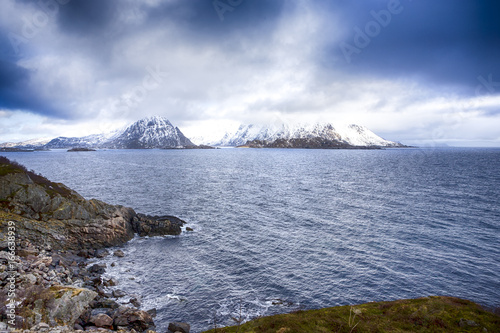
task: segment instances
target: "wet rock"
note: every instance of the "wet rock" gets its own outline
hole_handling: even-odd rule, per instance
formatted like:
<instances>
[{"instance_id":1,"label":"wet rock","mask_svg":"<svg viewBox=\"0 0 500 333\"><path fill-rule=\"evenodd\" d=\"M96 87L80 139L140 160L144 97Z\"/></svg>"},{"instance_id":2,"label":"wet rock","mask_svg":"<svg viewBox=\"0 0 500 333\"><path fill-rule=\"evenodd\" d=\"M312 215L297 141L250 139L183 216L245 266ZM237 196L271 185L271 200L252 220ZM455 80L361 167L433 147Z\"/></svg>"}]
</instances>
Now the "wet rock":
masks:
<instances>
[{"instance_id":1,"label":"wet rock","mask_svg":"<svg viewBox=\"0 0 500 333\"><path fill-rule=\"evenodd\" d=\"M125 255L123 251L121 250L118 250L114 251L113 255L117 257L124 257Z\"/></svg>"},{"instance_id":2,"label":"wet rock","mask_svg":"<svg viewBox=\"0 0 500 333\"><path fill-rule=\"evenodd\" d=\"M136 298L131 298L129 302L134 306L137 308L140 308L141 304L141 302Z\"/></svg>"},{"instance_id":3,"label":"wet rock","mask_svg":"<svg viewBox=\"0 0 500 333\"><path fill-rule=\"evenodd\" d=\"M88 272L91 273L103 274L105 272L106 264L95 264L88 268Z\"/></svg>"},{"instance_id":4,"label":"wet rock","mask_svg":"<svg viewBox=\"0 0 500 333\"><path fill-rule=\"evenodd\" d=\"M154 325L153 321L151 317L147 312L123 306L119 307L113 316L114 323L113 321L114 326L122 326L127 327L130 329L134 329L140 332L145 330Z\"/></svg>"},{"instance_id":5,"label":"wet rock","mask_svg":"<svg viewBox=\"0 0 500 333\"><path fill-rule=\"evenodd\" d=\"M98 327L109 327L113 325L113 319L106 314L104 313L100 313L93 316L91 317L90 322L94 324Z\"/></svg>"},{"instance_id":6,"label":"wet rock","mask_svg":"<svg viewBox=\"0 0 500 333\"><path fill-rule=\"evenodd\" d=\"M191 232L195 231L194 230L193 228L187 227L186 226L186 231Z\"/></svg>"},{"instance_id":7,"label":"wet rock","mask_svg":"<svg viewBox=\"0 0 500 333\"><path fill-rule=\"evenodd\" d=\"M110 287L108 286L114 286L118 285L118 283L117 279L113 278L109 278L111 279L104 281L104 286Z\"/></svg>"},{"instance_id":8,"label":"wet rock","mask_svg":"<svg viewBox=\"0 0 500 333\"><path fill-rule=\"evenodd\" d=\"M93 308L116 309L120 307L120 304L113 300L106 298L100 298L102 299L95 300L89 305Z\"/></svg>"},{"instance_id":9,"label":"wet rock","mask_svg":"<svg viewBox=\"0 0 500 333\"><path fill-rule=\"evenodd\" d=\"M95 253L95 257L99 258L103 258L109 255L109 252L107 250L103 249L97 249Z\"/></svg>"},{"instance_id":10,"label":"wet rock","mask_svg":"<svg viewBox=\"0 0 500 333\"><path fill-rule=\"evenodd\" d=\"M189 333L190 329L190 325L186 323L178 322L173 322L168 324L168 330L175 333L176 332Z\"/></svg>"},{"instance_id":11,"label":"wet rock","mask_svg":"<svg viewBox=\"0 0 500 333\"><path fill-rule=\"evenodd\" d=\"M142 214L137 214L132 218L132 223L134 231L140 236L149 236L172 235L179 235L181 232L181 227L185 222L175 217L171 216L150 216Z\"/></svg>"},{"instance_id":12,"label":"wet rock","mask_svg":"<svg viewBox=\"0 0 500 333\"><path fill-rule=\"evenodd\" d=\"M126 296L126 293L123 291L119 289L115 290L112 293L114 297L118 298Z\"/></svg>"},{"instance_id":13,"label":"wet rock","mask_svg":"<svg viewBox=\"0 0 500 333\"><path fill-rule=\"evenodd\" d=\"M146 311L147 312L148 312L152 318L155 318L157 314L157 309L155 308L153 308Z\"/></svg>"}]
</instances>

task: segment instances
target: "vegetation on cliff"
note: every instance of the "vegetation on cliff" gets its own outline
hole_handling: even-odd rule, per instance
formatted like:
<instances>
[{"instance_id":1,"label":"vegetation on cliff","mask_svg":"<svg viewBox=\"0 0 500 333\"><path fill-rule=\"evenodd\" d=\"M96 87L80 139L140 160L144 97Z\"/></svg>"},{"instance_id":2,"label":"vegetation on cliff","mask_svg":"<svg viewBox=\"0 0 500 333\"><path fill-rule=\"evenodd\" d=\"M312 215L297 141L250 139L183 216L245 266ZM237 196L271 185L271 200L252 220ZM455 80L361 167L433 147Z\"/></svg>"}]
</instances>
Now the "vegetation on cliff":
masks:
<instances>
[{"instance_id":1,"label":"vegetation on cliff","mask_svg":"<svg viewBox=\"0 0 500 333\"><path fill-rule=\"evenodd\" d=\"M217 332L221 333L240 332L257 333L334 332L454 332L500 332L500 316L485 310L475 303L470 301L452 297L435 296L415 299L368 303L354 306L341 306L315 310L299 311L292 313L258 318L238 326L216 328L206 332L213 333Z\"/></svg>"}]
</instances>

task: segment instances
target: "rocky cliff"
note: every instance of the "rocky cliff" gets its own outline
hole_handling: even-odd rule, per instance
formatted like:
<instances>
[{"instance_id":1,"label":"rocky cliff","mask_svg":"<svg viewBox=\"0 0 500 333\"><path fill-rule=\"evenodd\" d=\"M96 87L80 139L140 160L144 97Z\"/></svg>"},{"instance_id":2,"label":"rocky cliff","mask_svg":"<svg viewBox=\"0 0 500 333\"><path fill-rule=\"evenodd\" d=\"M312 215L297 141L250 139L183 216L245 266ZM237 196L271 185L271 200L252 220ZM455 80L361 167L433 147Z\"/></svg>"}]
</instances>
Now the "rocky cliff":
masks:
<instances>
[{"instance_id":1,"label":"rocky cliff","mask_svg":"<svg viewBox=\"0 0 500 333\"><path fill-rule=\"evenodd\" d=\"M106 280L102 277L106 265L95 264L87 268L86 258L96 257L100 258L110 253L102 248L124 244L136 234L141 236L174 235L180 234L183 221L173 216L150 216L136 213L132 208L111 205L95 199L88 200L64 185L53 182L0 155L0 331L11 329L30 329L29 332L55 332L64 333L97 330L101 332L153 332L155 309L145 311L140 309L140 300L135 296L120 304L117 299L129 296L123 292L111 291L107 287L114 286L119 282L114 279ZM124 257L123 251L114 251L116 257Z\"/></svg>"},{"instance_id":2,"label":"rocky cliff","mask_svg":"<svg viewBox=\"0 0 500 333\"><path fill-rule=\"evenodd\" d=\"M10 214L10 219L15 221L18 237L26 239L35 244L44 245L57 249L66 249L75 250L91 248L95 249L122 244L133 238L136 233L143 236L148 235L180 234L183 221L173 217L153 217L136 213L132 208L111 205L95 199L88 200L62 184L52 182L44 177L28 171L23 167L4 158L0 157L0 209Z\"/></svg>"}]
</instances>

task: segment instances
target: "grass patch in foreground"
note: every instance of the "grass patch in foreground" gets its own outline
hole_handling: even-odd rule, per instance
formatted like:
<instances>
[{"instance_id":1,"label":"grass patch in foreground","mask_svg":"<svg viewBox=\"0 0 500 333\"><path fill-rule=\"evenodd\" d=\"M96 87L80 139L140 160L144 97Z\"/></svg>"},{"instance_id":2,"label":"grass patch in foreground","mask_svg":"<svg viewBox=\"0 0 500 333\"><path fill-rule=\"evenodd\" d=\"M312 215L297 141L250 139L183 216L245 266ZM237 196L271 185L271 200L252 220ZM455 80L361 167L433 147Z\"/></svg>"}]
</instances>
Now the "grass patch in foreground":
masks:
<instances>
[{"instance_id":1,"label":"grass patch in foreground","mask_svg":"<svg viewBox=\"0 0 500 333\"><path fill-rule=\"evenodd\" d=\"M292 313L259 318L237 326L213 329L207 332L213 333L248 332L273 332L283 333L306 332L440 332L500 332L500 316L494 314L485 310L474 302L452 297L433 296L424 298L384 302L375 302L352 306L341 306L314 310L300 311Z\"/></svg>"}]
</instances>

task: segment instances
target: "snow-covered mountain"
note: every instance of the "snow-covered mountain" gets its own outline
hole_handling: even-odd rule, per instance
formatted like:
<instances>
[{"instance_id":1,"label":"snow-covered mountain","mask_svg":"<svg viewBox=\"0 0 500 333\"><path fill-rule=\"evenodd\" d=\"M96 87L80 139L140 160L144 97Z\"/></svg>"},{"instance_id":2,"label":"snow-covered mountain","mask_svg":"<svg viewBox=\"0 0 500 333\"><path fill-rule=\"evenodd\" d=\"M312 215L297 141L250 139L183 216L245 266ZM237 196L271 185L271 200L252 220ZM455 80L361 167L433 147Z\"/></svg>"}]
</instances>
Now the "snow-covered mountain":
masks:
<instances>
[{"instance_id":1,"label":"snow-covered mountain","mask_svg":"<svg viewBox=\"0 0 500 333\"><path fill-rule=\"evenodd\" d=\"M265 145L271 145L278 140L281 146L291 147L305 142L320 141L333 143L337 146L372 147L402 147L403 145L396 142L385 140L366 128L358 125L337 126L327 123L318 123L314 124L309 124L295 125L283 124L271 126L269 125L241 125L235 133L226 133L223 138L216 142L210 143L215 146L240 146L256 140Z\"/></svg>"},{"instance_id":2,"label":"snow-covered mountain","mask_svg":"<svg viewBox=\"0 0 500 333\"><path fill-rule=\"evenodd\" d=\"M0 148L11 148L15 147L32 148L36 148L44 145L48 143L51 139L49 138L40 138L38 139L33 139L25 141L15 143L13 142L8 142L2 143L0 144Z\"/></svg>"},{"instance_id":3,"label":"snow-covered mountain","mask_svg":"<svg viewBox=\"0 0 500 333\"><path fill-rule=\"evenodd\" d=\"M190 147L194 147L195 146L179 129L171 124L168 119L158 116L154 116L152 117L144 118L127 127L124 132L109 140L100 145L100 146L108 148L132 148L136 149L143 148L167 148Z\"/></svg>"},{"instance_id":4,"label":"snow-covered mountain","mask_svg":"<svg viewBox=\"0 0 500 333\"><path fill-rule=\"evenodd\" d=\"M88 148L104 148L127 149L154 148L167 148L196 147L188 138L187 139L179 129L171 124L168 119L158 116L153 116L142 119L130 125L124 129L104 134L96 134L83 137L60 137L53 139L42 147L52 149L62 148L66 149L75 147Z\"/></svg>"}]
</instances>

